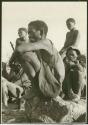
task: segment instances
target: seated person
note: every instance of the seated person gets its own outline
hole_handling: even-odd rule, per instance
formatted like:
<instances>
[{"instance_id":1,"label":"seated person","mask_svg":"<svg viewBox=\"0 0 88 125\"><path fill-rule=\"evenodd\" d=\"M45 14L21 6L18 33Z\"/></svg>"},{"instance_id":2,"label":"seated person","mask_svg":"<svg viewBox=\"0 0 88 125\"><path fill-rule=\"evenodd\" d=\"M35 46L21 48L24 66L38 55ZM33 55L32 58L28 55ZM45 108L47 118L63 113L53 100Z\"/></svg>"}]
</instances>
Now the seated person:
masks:
<instances>
[{"instance_id":1,"label":"seated person","mask_svg":"<svg viewBox=\"0 0 88 125\"><path fill-rule=\"evenodd\" d=\"M29 52L35 52L37 55L40 62L40 68L36 74L36 75L33 79L32 83L32 87L28 92L26 96L25 94L25 99L30 100L30 104L31 102L31 100L35 100L36 97L39 100L48 100L48 101L52 99L56 102L56 101L62 106L66 105L65 104L64 100L60 97L62 97L62 83L64 79L65 75L65 69L63 61L61 57L51 40L47 39L46 36L47 38L48 27L46 23L40 20L35 20L37 21L33 21L28 24L28 34L30 42L31 43L26 43L19 46L15 49L15 54L16 52L19 56L19 58L23 59L23 63L21 60L21 64L22 62L24 66L24 70L25 68L27 69L26 72L29 77L30 71L26 63L27 61L26 57L25 59L24 56L25 54ZM33 106L33 102L30 108L30 112L32 107L36 107L36 103L35 106ZM37 104L37 101L36 102Z\"/></svg>"},{"instance_id":2,"label":"seated person","mask_svg":"<svg viewBox=\"0 0 88 125\"><path fill-rule=\"evenodd\" d=\"M69 47L66 53L66 56L63 61L64 61L65 66L65 70L66 74L65 79L63 84L63 88L65 93L68 97L74 101L78 101L76 100L80 99L81 95L81 93L84 88L85 83L86 83L84 75L85 74L84 71L84 65L81 60L82 57L79 50L72 47Z\"/></svg>"},{"instance_id":3,"label":"seated person","mask_svg":"<svg viewBox=\"0 0 88 125\"><path fill-rule=\"evenodd\" d=\"M47 24L45 22L38 20L34 21L33 21L29 23L28 27L28 31L29 39L31 42L31 43L22 44L20 47L19 45L15 51L16 53L16 50L19 54L23 55L21 57L26 53L32 51L33 51L37 52L38 56L40 59L41 63L41 67L43 67L45 72L46 72L45 75L47 72L47 76L46 76L42 74L39 81L39 84L41 88L41 91L47 96L53 97L54 95L54 97L58 95L59 95L59 94L62 89L62 83L64 79L65 73L64 65L62 59L57 50L54 46L55 45L51 42L52 41L46 38L48 30ZM51 84L51 88L48 86L49 84L46 86L49 87L48 90L46 90L46 92L45 93L45 89L47 89L47 88L44 87L44 83L42 83L45 80L45 83L46 83L50 82ZM54 74L50 71L52 71L53 68L54 70ZM24 64L26 68L26 60ZM43 77L48 77L46 82L45 78L46 80L46 78ZM51 92L52 94L48 93ZM54 82L51 81L54 80ZM43 80L41 80L42 78ZM49 90L50 88L50 92ZM42 68L41 69L42 71Z\"/></svg>"}]
</instances>

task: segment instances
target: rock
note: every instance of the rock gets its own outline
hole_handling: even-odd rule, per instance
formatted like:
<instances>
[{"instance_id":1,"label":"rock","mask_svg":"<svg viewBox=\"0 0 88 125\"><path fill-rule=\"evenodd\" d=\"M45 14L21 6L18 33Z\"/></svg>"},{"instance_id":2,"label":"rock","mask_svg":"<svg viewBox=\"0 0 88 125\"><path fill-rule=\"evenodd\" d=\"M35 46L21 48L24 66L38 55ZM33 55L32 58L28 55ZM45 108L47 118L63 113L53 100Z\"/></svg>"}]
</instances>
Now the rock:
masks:
<instances>
[{"instance_id":1,"label":"rock","mask_svg":"<svg viewBox=\"0 0 88 125\"><path fill-rule=\"evenodd\" d=\"M77 103L73 102L69 102L68 100L69 109L68 114L61 119L60 122L71 122L69 123L76 121L77 121L78 118L84 114L86 114L86 101L82 100L81 100ZM83 121L84 123L85 121L85 117ZM79 120L79 122L80 122L80 121Z\"/></svg>"},{"instance_id":2,"label":"rock","mask_svg":"<svg viewBox=\"0 0 88 125\"><path fill-rule=\"evenodd\" d=\"M29 118L31 122L32 123L37 122L41 123L39 122L44 123L68 123L77 122L75 121L79 122L81 121L80 118L81 116L82 122L86 122L86 118L85 120L86 114L86 101L81 99L81 101L80 99L78 103L77 103L70 101L63 101L64 103L64 105L62 105L57 101L59 100L46 101L39 101L41 100L37 101L36 107L35 105L28 100L26 100L25 107L25 112L28 120ZM32 107L34 106L35 108ZM84 116L85 113L85 118Z\"/></svg>"}]
</instances>

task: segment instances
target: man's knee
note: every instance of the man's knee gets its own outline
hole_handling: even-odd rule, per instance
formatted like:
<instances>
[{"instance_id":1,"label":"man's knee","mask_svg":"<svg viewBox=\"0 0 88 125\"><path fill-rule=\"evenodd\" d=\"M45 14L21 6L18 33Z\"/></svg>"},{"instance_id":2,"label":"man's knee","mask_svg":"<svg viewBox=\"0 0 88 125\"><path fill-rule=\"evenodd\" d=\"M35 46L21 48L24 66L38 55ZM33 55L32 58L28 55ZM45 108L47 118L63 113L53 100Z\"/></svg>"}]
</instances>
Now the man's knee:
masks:
<instances>
[{"instance_id":1,"label":"man's knee","mask_svg":"<svg viewBox=\"0 0 88 125\"><path fill-rule=\"evenodd\" d=\"M35 71L31 71L31 73L30 73L32 78L34 78L36 74Z\"/></svg>"},{"instance_id":2,"label":"man's knee","mask_svg":"<svg viewBox=\"0 0 88 125\"><path fill-rule=\"evenodd\" d=\"M33 63L33 66L36 72L38 72L40 69L40 62L38 61L36 61L34 65Z\"/></svg>"}]
</instances>

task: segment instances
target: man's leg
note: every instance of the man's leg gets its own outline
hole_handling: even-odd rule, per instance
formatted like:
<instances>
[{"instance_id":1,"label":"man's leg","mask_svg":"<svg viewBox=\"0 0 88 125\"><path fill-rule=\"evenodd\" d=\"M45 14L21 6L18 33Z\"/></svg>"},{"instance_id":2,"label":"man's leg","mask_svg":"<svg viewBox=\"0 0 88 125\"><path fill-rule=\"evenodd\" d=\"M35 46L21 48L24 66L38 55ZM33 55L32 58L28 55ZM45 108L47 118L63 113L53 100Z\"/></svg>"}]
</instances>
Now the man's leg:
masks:
<instances>
[{"instance_id":1,"label":"man's leg","mask_svg":"<svg viewBox=\"0 0 88 125\"><path fill-rule=\"evenodd\" d=\"M78 95L80 97L81 97L81 93L83 88L84 88L85 81L83 77L83 72L77 71L78 70L74 71L73 78L73 85L72 83L74 93Z\"/></svg>"},{"instance_id":2,"label":"man's leg","mask_svg":"<svg viewBox=\"0 0 88 125\"><path fill-rule=\"evenodd\" d=\"M74 93L72 85L73 81L73 76L74 72L73 71L69 71L68 75L67 73L65 77L64 83L67 89L66 95L67 94L66 96L70 99L72 100L73 99L77 97L78 96Z\"/></svg>"},{"instance_id":3,"label":"man's leg","mask_svg":"<svg viewBox=\"0 0 88 125\"><path fill-rule=\"evenodd\" d=\"M36 53L34 52L25 52L27 53L23 54L23 58L22 56L23 59L31 64L35 71L36 72L38 72L40 68L40 62L38 58Z\"/></svg>"}]
</instances>

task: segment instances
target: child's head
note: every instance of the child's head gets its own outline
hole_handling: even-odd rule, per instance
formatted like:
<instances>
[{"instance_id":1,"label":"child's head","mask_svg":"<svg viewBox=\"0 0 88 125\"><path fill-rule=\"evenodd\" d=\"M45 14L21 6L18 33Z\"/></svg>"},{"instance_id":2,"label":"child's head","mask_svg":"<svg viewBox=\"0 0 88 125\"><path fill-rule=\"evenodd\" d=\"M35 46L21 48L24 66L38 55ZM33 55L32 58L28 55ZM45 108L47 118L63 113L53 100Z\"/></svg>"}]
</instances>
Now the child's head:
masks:
<instances>
[{"instance_id":1,"label":"child's head","mask_svg":"<svg viewBox=\"0 0 88 125\"><path fill-rule=\"evenodd\" d=\"M75 62L80 54L80 51L77 49L75 49L71 47L70 46L67 50L66 55L70 61Z\"/></svg>"},{"instance_id":2,"label":"child's head","mask_svg":"<svg viewBox=\"0 0 88 125\"><path fill-rule=\"evenodd\" d=\"M27 29L23 27L18 29L18 34L20 38L22 38L26 37L27 33Z\"/></svg>"},{"instance_id":3,"label":"child's head","mask_svg":"<svg viewBox=\"0 0 88 125\"><path fill-rule=\"evenodd\" d=\"M37 40L41 40L41 39L46 37L48 31L48 27L46 23L40 20L36 20L31 22L28 24L28 32L29 38L31 42L36 42Z\"/></svg>"},{"instance_id":4,"label":"child's head","mask_svg":"<svg viewBox=\"0 0 88 125\"><path fill-rule=\"evenodd\" d=\"M68 18L66 21L67 28L70 30L72 30L74 27L76 22L75 21L73 18Z\"/></svg>"},{"instance_id":5,"label":"child's head","mask_svg":"<svg viewBox=\"0 0 88 125\"><path fill-rule=\"evenodd\" d=\"M86 67L86 56L85 55L81 55L79 56L78 57L79 63L84 67Z\"/></svg>"}]
</instances>

